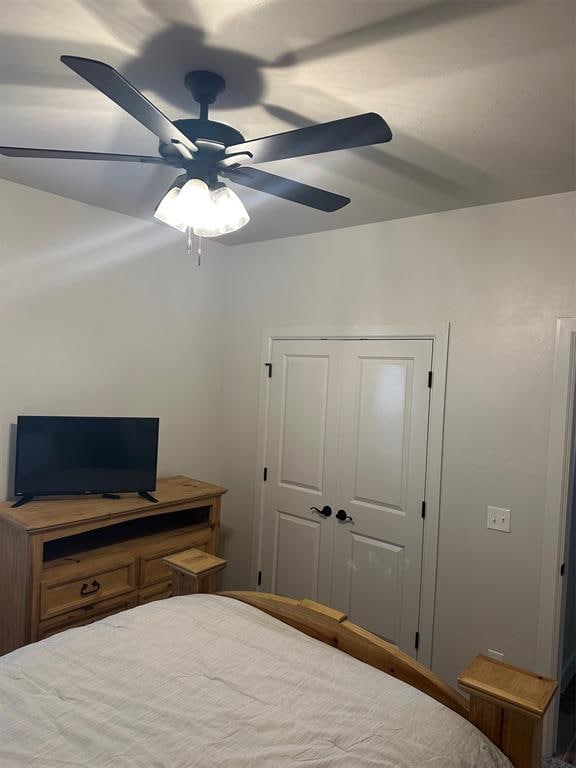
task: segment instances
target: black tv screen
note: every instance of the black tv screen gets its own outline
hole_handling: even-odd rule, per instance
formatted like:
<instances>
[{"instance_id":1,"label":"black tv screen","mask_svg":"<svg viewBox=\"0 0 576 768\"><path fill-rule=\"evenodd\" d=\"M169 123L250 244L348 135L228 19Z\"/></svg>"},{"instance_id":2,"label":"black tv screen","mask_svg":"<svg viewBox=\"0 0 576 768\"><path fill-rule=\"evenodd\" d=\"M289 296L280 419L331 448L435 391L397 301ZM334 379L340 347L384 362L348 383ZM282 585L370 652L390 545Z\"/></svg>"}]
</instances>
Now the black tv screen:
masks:
<instances>
[{"instance_id":1,"label":"black tv screen","mask_svg":"<svg viewBox=\"0 0 576 768\"><path fill-rule=\"evenodd\" d=\"M28 496L134 492L155 490L156 480L158 433L159 419L153 418L19 416L17 422L15 477L15 495Z\"/></svg>"}]
</instances>

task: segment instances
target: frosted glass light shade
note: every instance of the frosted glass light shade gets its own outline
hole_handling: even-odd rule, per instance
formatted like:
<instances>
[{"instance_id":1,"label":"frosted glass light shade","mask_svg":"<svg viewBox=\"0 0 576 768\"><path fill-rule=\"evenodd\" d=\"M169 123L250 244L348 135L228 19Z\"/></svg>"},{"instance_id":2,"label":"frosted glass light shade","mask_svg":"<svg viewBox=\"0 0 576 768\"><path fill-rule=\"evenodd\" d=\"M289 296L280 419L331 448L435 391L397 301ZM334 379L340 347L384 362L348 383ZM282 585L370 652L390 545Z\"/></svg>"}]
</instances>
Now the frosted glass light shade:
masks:
<instances>
[{"instance_id":1,"label":"frosted glass light shade","mask_svg":"<svg viewBox=\"0 0 576 768\"><path fill-rule=\"evenodd\" d=\"M205 182L199 179L191 179L180 188L176 187L169 190L156 209L154 216L161 221L184 232L188 227L193 228L196 224L207 221L211 222L213 218L213 205L209 188Z\"/></svg>"},{"instance_id":2,"label":"frosted glass light shade","mask_svg":"<svg viewBox=\"0 0 576 768\"><path fill-rule=\"evenodd\" d=\"M154 215L157 219L184 232L188 228L192 228L197 236L214 237L235 231L249 222L249 216L239 197L228 187L221 185L211 192L207 184L199 179L190 179L181 188L173 187L166 194L155 210Z\"/></svg>"},{"instance_id":3,"label":"frosted glass light shade","mask_svg":"<svg viewBox=\"0 0 576 768\"><path fill-rule=\"evenodd\" d=\"M154 213L154 217L163 222L183 232L187 230L187 225L181 217L178 203L178 199L181 192L180 188L175 187L170 189L158 205Z\"/></svg>"},{"instance_id":4,"label":"frosted glass light shade","mask_svg":"<svg viewBox=\"0 0 576 768\"><path fill-rule=\"evenodd\" d=\"M194 225L194 232L197 236L208 237L213 237L236 231L247 224L250 218L239 197L229 187L221 186L214 190L211 195L212 209L206 211L206 215L198 224Z\"/></svg>"},{"instance_id":5,"label":"frosted glass light shade","mask_svg":"<svg viewBox=\"0 0 576 768\"><path fill-rule=\"evenodd\" d=\"M211 221L213 215L211 194L208 185L200 179L191 179L183 186L178 199L178 206L181 219L185 222L187 226L192 228L206 221Z\"/></svg>"}]
</instances>

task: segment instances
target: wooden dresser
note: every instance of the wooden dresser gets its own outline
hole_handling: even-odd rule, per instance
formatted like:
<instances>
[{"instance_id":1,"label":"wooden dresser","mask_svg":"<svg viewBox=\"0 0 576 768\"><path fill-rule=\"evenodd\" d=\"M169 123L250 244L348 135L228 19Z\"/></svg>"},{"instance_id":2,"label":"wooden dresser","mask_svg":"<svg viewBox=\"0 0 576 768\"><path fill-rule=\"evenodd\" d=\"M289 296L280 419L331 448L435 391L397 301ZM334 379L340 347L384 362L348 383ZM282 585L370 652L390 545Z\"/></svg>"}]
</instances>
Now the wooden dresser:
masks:
<instances>
[{"instance_id":1,"label":"wooden dresser","mask_svg":"<svg viewBox=\"0 0 576 768\"><path fill-rule=\"evenodd\" d=\"M83 625L125 609L171 595L171 572L161 560L167 555L193 547L215 554L218 550L221 498L227 489L183 476L160 479L154 494L159 503L148 502L135 495L114 499L95 497L76 499L41 499L13 509L10 502L0 503L0 654L68 628Z\"/></svg>"}]
</instances>

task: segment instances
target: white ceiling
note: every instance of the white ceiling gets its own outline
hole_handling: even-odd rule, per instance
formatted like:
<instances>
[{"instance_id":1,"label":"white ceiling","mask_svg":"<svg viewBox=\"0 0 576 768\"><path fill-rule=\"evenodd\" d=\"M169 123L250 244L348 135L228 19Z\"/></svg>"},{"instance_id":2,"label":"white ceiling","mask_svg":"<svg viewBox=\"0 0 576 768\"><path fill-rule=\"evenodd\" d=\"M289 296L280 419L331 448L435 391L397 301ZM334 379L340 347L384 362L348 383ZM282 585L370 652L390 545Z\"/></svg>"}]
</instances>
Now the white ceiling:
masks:
<instances>
[{"instance_id":1,"label":"white ceiling","mask_svg":"<svg viewBox=\"0 0 576 768\"><path fill-rule=\"evenodd\" d=\"M253 218L246 228L221 240L231 244L276 238L487 203L566 191L575 188L575 3L571 0L376 0L0 0L0 145L157 154L157 140L133 119L58 61L61 53L96 58L114 66L172 119L196 115L196 106L182 81L186 72L194 68L213 69L227 78L227 89L212 112L212 118L234 125L249 139L371 110L382 114L395 133L391 144L266 164L261 168L352 197L352 204L331 215L237 187ZM0 158L0 177L146 220L177 172L168 168L128 164Z\"/></svg>"}]
</instances>

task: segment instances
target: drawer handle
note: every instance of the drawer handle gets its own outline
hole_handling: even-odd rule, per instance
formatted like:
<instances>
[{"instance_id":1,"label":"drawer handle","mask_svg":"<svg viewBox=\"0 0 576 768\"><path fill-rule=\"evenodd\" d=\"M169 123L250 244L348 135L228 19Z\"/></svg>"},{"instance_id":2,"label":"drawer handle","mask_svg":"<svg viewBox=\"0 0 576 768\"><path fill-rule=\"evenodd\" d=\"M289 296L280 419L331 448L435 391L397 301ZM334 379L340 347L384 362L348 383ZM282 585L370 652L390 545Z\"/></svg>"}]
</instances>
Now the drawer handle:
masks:
<instances>
[{"instance_id":1,"label":"drawer handle","mask_svg":"<svg viewBox=\"0 0 576 768\"><path fill-rule=\"evenodd\" d=\"M91 585L84 583L81 588L80 593L83 596L89 595L95 593L99 591L101 587L100 583L96 580L94 580Z\"/></svg>"}]
</instances>

